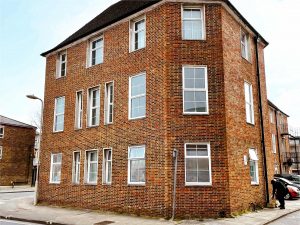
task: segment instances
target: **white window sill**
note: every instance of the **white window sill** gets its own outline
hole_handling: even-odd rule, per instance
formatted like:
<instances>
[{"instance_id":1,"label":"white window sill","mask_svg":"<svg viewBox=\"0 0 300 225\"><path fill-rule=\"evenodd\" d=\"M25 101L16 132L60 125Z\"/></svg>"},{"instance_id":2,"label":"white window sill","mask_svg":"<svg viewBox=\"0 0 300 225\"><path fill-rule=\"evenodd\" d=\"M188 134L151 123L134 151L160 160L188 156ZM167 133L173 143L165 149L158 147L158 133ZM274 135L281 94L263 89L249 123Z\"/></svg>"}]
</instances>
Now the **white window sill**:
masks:
<instances>
[{"instance_id":1,"label":"white window sill","mask_svg":"<svg viewBox=\"0 0 300 225\"><path fill-rule=\"evenodd\" d=\"M206 38L194 39L188 39L182 38L183 41L206 41Z\"/></svg>"},{"instance_id":2,"label":"white window sill","mask_svg":"<svg viewBox=\"0 0 300 225\"><path fill-rule=\"evenodd\" d=\"M59 182L51 182L50 180L49 184L56 184L57 185L61 183Z\"/></svg>"},{"instance_id":3,"label":"white window sill","mask_svg":"<svg viewBox=\"0 0 300 225\"><path fill-rule=\"evenodd\" d=\"M190 116L195 115L195 116L204 115L209 115L209 112L205 112L201 113L203 112L199 113L195 113L183 112L183 115L192 115Z\"/></svg>"},{"instance_id":4,"label":"white window sill","mask_svg":"<svg viewBox=\"0 0 300 225\"><path fill-rule=\"evenodd\" d=\"M61 130L57 131L53 131L53 133L60 133L64 132L64 130Z\"/></svg>"},{"instance_id":5,"label":"white window sill","mask_svg":"<svg viewBox=\"0 0 300 225\"><path fill-rule=\"evenodd\" d=\"M130 122L132 120L139 120L147 118L145 117L147 116L143 116L141 117L129 118Z\"/></svg>"},{"instance_id":6,"label":"white window sill","mask_svg":"<svg viewBox=\"0 0 300 225\"><path fill-rule=\"evenodd\" d=\"M91 128L95 128L99 126L99 124L97 125L91 125L86 127L87 129Z\"/></svg>"},{"instance_id":7,"label":"white window sill","mask_svg":"<svg viewBox=\"0 0 300 225\"><path fill-rule=\"evenodd\" d=\"M145 49L146 47L145 45L145 47L133 50L130 50L129 53L133 53L138 51L141 50Z\"/></svg>"},{"instance_id":8,"label":"white window sill","mask_svg":"<svg viewBox=\"0 0 300 225\"><path fill-rule=\"evenodd\" d=\"M86 68L87 69L95 67L95 66L103 64L104 62L103 61L99 63L94 65L87 65Z\"/></svg>"},{"instance_id":9,"label":"white window sill","mask_svg":"<svg viewBox=\"0 0 300 225\"><path fill-rule=\"evenodd\" d=\"M129 185L127 186L145 186L145 182L131 182L127 184Z\"/></svg>"},{"instance_id":10,"label":"white window sill","mask_svg":"<svg viewBox=\"0 0 300 225\"><path fill-rule=\"evenodd\" d=\"M197 182L193 183L192 182L190 183L185 183L185 186L191 187L194 186L200 186L198 187L202 186L207 187L211 186L212 188L212 183L195 183Z\"/></svg>"},{"instance_id":11,"label":"white window sill","mask_svg":"<svg viewBox=\"0 0 300 225\"><path fill-rule=\"evenodd\" d=\"M96 183L86 183L83 185L90 186L96 186L98 184Z\"/></svg>"},{"instance_id":12,"label":"white window sill","mask_svg":"<svg viewBox=\"0 0 300 225\"><path fill-rule=\"evenodd\" d=\"M246 121L247 124L253 126L255 126L255 123L250 122Z\"/></svg>"},{"instance_id":13,"label":"white window sill","mask_svg":"<svg viewBox=\"0 0 300 225\"><path fill-rule=\"evenodd\" d=\"M56 80L58 80L66 78L66 74L65 76L56 76Z\"/></svg>"},{"instance_id":14,"label":"white window sill","mask_svg":"<svg viewBox=\"0 0 300 225\"><path fill-rule=\"evenodd\" d=\"M251 182L251 186L258 186L260 184L257 182Z\"/></svg>"},{"instance_id":15,"label":"white window sill","mask_svg":"<svg viewBox=\"0 0 300 225\"><path fill-rule=\"evenodd\" d=\"M242 59L246 60L248 63L252 64L251 59L250 61L250 57L245 57L241 55Z\"/></svg>"}]
</instances>

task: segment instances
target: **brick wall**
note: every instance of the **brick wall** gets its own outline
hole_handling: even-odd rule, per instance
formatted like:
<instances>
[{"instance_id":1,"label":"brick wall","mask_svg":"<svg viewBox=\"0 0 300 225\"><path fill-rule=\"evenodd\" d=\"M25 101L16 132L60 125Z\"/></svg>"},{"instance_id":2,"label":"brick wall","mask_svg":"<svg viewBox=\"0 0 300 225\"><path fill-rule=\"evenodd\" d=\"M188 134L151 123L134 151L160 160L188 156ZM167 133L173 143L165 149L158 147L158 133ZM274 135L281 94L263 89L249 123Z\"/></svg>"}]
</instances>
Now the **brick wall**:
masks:
<instances>
[{"instance_id":1,"label":"brick wall","mask_svg":"<svg viewBox=\"0 0 300 225\"><path fill-rule=\"evenodd\" d=\"M35 130L26 128L10 126L4 125L4 138L0 140L0 144L3 148L2 153L2 159L0 159L0 185L11 185L11 181L31 184L32 168L32 163L34 147L35 134Z\"/></svg>"}]
</instances>

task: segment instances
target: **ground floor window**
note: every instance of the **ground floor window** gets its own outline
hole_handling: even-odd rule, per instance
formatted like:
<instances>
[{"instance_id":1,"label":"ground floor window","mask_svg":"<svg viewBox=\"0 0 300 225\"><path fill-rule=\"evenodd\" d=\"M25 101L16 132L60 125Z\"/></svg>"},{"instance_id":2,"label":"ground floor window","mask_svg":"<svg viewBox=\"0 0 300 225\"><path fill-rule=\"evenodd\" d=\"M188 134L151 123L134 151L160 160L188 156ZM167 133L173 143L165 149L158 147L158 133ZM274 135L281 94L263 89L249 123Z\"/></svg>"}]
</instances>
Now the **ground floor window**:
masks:
<instances>
[{"instance_id":1,"label":"ground floor window","mask_svg":"<svg viewBox=\"0 0 300 225\"><path fill-rule=\"evenodd\" d=\"M186 185L210 185L212 184L211 175L211 167L210 148L210 144L206 143L186 143L185 146L185 181Z\"/></svg>"},{"instance_id":2,"label":"ground floor window","mask_svg":"<svg viewBox=\"0 0 300 225\"><path fill-rule=\"evenodd\" d=\"M250 170L251 184L257 184L259 183L258 168L258 160L257 153L255 149L249 149L250 166Z\"/></svg>"},{"instance_id":3,"label":"ground floor window","mask_svg":"<svg viewBox=\"0 0 300 225\"><path fill-rule=\"evenodd\" d=\"M73 159L73 173L72 180L74 184L79 184L80 180L80 152L74 152Z\"/></svg>"},{"instance_id":4,"label":"ground floor window","mask_svg":"<svg viewBox=\"0 0 300 225\"><path fill-rule=\"evenodd\" d=\"M97 183L98 169L98 151L96 150L89 150L91 151L86 151L85 169L85 182L88 184L95 184Z\"/></svg>"},{"instance_id":5,"label":"ground floor window","mask_svg":"<svg viewBox=\"0 0 300 225\"><path fill-rule=\"evenodd\" d=\"M145 184L145 146L131 146L133 147L129 147L128 158L128 183L131 184L138 184L142 185Z\"/></svg>"},{"instance_id":6,"label":"ground floor window","mask_svg":"<svg viewBox=\"0 0 300 225\"><path fill-rule=\"evenodd\" d=\"M62 158L62 154L60 153L56 153L58 154L51 154L51 158L50 175L50 183L60 183L61 179L61 170Z\"/></svg>"},{"instance_id":7,"label":"ground floor window","mask_svg":"<svg viewBox=\"0 0 300 225\"><path fill-rule=\"evenodd\" d=\"M103 183L106 184L111 184L112 176L112 149L104 149L103 154Z\"/></svg>"}]
</instances>

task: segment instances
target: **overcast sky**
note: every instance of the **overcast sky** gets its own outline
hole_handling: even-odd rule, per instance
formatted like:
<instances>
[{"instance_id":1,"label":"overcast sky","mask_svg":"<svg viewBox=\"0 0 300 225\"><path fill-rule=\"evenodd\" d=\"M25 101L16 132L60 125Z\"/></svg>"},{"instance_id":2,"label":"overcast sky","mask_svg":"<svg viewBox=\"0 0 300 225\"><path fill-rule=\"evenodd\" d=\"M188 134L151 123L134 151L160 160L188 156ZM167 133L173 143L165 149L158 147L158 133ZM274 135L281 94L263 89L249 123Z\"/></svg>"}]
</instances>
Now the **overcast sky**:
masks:
<instances>
[{"instance_id":1,"label":"overcast sky","mask_svg":"<svg viewBox=\"0 0 300 225\"><path fill-rule=\"evenodd\" d=\"M12 118L31 124L33 119L40 108L39 102L27 99L25 94L35 94L43 99L45 68L45 59L39 54L55 46L92 19L109 6L118 0L98 0L0 0L0 114ZM268 95L270 100L290 116L289 125L295 127L300 127L300 47L299 43L300 31L300 0L230 0L236 7L270 44L265 50L265 59Z\"/></svg>"}]
</instances>

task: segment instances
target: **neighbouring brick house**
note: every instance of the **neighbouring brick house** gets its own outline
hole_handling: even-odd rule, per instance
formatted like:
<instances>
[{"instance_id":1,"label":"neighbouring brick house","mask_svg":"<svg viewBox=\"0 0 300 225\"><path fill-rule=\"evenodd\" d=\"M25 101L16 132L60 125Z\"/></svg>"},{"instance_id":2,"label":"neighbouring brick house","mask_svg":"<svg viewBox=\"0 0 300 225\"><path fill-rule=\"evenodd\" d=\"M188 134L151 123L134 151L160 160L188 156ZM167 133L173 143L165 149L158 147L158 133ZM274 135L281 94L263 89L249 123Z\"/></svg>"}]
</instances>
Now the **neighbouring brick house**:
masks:
<instances>
[{"instance_id":1,"label":"neighbouring brick house","mask_svg":"<svg viewBox=\"0 0 300 225\"><path fill-rule=\"evenodd\" d=\"M281 110L274 104L270 101L268 99L269 110L270 130L271 134L272 150L272 158L269 160L273 160L274 166L274 173L278 174L279 173L290 173L291 166L289 162L288 163L290 153L289 144L289 135L288 118L289 116Z\"/></svg>"},{"instance_id":2,"label":"neighbouring brick house","mask_svg":"<svg viewBox=\"0 0 300 225\"><path fill-rule=\"evenodd\" d=\"M265 205L268 200L270 178L274 173L273 161L268 159L272 156L269 116L264 65L264 49L268 44L228 0L210 1L163 0L159 1L120 1L107 9L56 47L42 54L46 59L46 71L44 125L40 159L39 201L51 204L147 215L170 217L172 212L174 171L173 149L178 151L178 163L176 193L176 217L216 217L247 209L253 205Z\"/></svg>"},{"instance_id":3,"label":"neighbouring brick house","mask_svg":"<svg viewBox=\"0 0 300 225\"><path fill-rule=\"evenodd\" d=\"M11 182L18 183L27 184L31 184L32 168L32 162L34 150L35 134L35 127L0 115L0 185L11 185Z\"/></svg>"}]
</instances>

